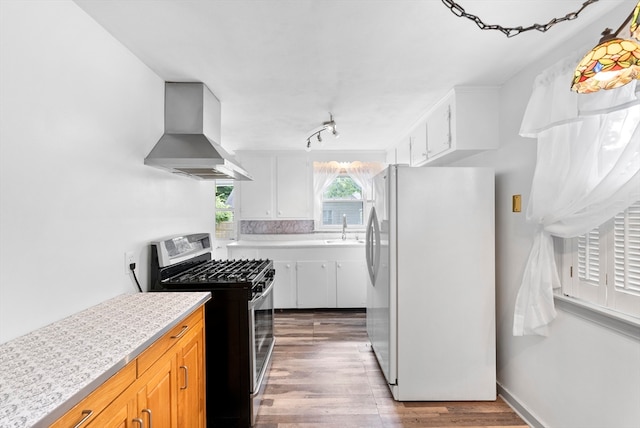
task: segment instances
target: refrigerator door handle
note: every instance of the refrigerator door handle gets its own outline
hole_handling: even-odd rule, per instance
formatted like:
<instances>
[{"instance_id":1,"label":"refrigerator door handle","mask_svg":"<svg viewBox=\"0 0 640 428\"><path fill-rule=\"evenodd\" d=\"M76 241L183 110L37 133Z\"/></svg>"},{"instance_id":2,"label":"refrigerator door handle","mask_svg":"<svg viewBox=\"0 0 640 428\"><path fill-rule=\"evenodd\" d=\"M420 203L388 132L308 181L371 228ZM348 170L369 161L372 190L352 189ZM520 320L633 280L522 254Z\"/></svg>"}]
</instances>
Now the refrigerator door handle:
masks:
<instances>
[{"instance_id":1,"label":"refrigerator door handle","mask_svg":"<svg viewBox=\"0 0 640 428\"><path fill-rule=\"evenodd\" d=\"M373 286L375 286L377 274L379 266L380 252L379 248L380 242L380 234L375 207L372 207L367 226L366 233L366 259L369 276Z\"/></svg>"}]
</instances>

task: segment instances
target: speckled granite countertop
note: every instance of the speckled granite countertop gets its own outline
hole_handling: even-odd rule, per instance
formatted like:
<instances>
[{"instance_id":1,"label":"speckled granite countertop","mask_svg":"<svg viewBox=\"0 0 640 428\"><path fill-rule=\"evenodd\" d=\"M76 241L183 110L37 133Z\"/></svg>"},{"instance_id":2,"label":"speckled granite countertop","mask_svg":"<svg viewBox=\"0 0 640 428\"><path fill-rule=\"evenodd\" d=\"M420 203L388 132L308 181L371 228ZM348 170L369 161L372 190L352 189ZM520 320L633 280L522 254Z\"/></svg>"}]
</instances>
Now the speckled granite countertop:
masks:
<instances>
[{"instance_id":1,"label":"speckled granite countertop","mask_svg":"<svg viewBox=\"0 0 640 428\"><path fill-rule=\"evenodd\" d=\"M46 426L56 420L97 387L135 358L150 345L211 297L209 292L173 292L169 293L142 293L121 295L20 337L0 345L0 427L19 427Z\"/></svg>"}]
</instances>

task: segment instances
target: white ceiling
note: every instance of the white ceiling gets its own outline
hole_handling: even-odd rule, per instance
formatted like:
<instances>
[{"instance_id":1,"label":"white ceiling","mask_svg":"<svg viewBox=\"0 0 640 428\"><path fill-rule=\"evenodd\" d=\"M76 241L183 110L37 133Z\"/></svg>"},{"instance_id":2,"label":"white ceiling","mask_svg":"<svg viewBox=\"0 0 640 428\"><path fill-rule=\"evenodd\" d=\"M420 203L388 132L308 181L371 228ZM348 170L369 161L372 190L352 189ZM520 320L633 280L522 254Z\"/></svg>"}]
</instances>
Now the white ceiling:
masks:
<instances>
[{"instance_id":1,"label":"white ceiling","mask_svg":"<svg viewBox=\"0 0 640 428\"><path fill-rule=\"evenodd\" d=\"M530 31L509 39L498 31L482 31L472 21L454 16L441 0L75 0L77 4L166 81L203 81L222 102L222 143L228 150L253 149L304 149L308 136L333 114L340 134L339 140L327 135L322 150L381 150L395 144L426 111L454 85L500 85L544 53L571 37L578 36L595 45L604 26L616 28L620 23L593 23L598 17L624 2L632 11L635 0L602 0L586 8L577 20L560 23L546 33ZM579 9L584 0L458 0L461 6L487 23L505 26L527 26L548 21Z\"/></svg>"}]
</instances>

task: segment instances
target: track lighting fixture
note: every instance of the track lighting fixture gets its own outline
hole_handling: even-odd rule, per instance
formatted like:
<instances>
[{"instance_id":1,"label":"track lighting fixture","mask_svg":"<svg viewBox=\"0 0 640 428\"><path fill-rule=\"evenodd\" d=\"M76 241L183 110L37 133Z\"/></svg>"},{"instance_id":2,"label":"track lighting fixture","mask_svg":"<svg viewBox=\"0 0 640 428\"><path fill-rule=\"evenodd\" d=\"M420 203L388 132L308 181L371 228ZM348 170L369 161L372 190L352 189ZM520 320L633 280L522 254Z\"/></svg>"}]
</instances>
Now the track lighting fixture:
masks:
<instances>
[{"instance_id":1,"label":"track lighting fixture","mask_svg":"<svg viewBox=\"0 0 640 428\"><path fill-rule=\"evenodd\" d=\"M311 134L307 139L306 151L311 151L311 138L315 136L317 137L317 140L320 144L323 140L321 136L321 132L326 131L331 133L336 138L340 137L336 127L336 124L331 113L329 113L330 117L330 120L322 123L322 127Z\"/></svg>"}]
</instances>

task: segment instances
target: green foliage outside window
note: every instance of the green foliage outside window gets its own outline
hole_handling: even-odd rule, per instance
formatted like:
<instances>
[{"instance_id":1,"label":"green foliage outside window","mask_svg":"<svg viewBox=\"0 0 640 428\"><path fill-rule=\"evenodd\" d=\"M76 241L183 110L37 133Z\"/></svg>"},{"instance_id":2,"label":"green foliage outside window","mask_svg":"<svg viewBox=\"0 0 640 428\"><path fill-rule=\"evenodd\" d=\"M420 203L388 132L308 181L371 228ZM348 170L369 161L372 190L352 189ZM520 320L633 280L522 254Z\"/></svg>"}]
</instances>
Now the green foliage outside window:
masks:
<instances>
[{"instance_id":1,"label":"green foliage outside window","mask_svg":"<svg viewBox=\"0 0 640 428\"><path fill-rule=\"evenodd\" d=\"M230 211L225 211L233 208L227 204L227 200L233 189L233 186L216 186L216 204L215 221L217 225L223 222L231 221L233 218L233 213Z\"/></svg>"},{"instance_id":2,"label":"green foliage outside window","mask_svg":"<svg viewBox=\"0 0 640 428\"><path fill-rule=\"evenodd\" d=\"M361 199L361 189L350 176L341 176L336 178L326 190L324 196L325 199Z\"/></svg>"}]
</instances>

